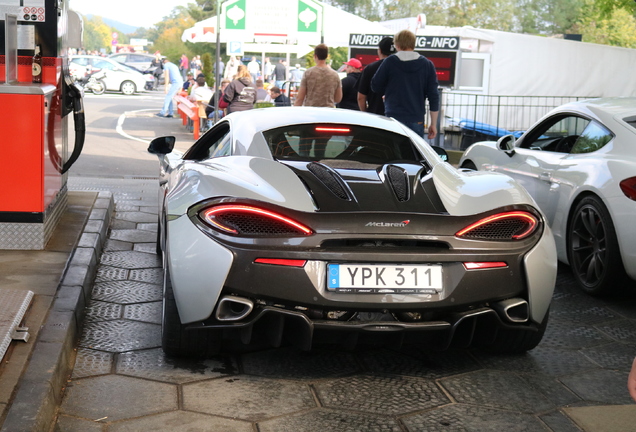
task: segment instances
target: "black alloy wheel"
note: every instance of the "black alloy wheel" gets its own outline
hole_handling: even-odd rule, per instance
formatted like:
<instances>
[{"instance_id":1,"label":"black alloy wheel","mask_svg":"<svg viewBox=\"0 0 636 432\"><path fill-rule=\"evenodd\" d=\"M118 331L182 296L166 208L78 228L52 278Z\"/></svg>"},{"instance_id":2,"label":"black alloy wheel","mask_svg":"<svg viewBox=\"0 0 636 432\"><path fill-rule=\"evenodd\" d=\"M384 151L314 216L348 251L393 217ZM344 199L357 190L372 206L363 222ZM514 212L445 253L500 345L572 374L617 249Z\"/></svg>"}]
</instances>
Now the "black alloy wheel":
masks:
<instances>
[{"instance_id":1,"label":"black alloy wheel","mask_svg":"<svg viewBox=\"0 0 636 432\"><path fill-rule=\"evenodd\" d=\"M595 196L587 196L576 205L571 215L568 227L567 246L568 257L573 274L581 289L592 296L605 296L618 293L623 286L626 276L621 257L617 238L614 226L608 211L600 199Z\"/></svg>"}]
</instances>

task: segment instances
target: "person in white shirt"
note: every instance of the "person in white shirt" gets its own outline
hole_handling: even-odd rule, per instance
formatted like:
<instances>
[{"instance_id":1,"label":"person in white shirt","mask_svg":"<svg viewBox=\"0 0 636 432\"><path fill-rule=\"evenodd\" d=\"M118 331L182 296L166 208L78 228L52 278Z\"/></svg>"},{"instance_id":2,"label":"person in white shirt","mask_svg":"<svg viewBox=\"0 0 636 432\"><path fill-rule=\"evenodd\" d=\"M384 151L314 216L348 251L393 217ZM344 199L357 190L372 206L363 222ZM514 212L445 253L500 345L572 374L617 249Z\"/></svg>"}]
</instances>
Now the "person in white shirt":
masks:
<instances>
[{"instance_id":1,"label":"person in white shirt","mask_svg":"<svg viewBox=\"0 0 636 432\"><path fill-rule=\"evenodd\" d=\"M247 67L250 74L252 78L252 82L256 83L255 82L258 77L260 72L260 66L258 62L256 61L256 57L252 57L250 62L248 63Z\"/></svg>"}]
</instances>

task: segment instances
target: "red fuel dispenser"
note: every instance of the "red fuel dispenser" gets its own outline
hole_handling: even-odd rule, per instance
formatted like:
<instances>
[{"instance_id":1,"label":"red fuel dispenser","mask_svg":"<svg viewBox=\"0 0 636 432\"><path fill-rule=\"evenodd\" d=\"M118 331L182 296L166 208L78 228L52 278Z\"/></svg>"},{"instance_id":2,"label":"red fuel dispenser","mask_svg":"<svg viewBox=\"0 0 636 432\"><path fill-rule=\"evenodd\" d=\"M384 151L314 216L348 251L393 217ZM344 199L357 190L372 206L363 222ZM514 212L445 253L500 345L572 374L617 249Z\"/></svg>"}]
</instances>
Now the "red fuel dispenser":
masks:
<instances>
[{"instance_id":1,"label":"red fuel dispenser","mask_svg":"<svg viewBox=\"0 0 636 432\"><path fill-rule=\"evenodd\" d=\"M0 174L0 249L44 249L67 204L66 172L81 153L84 137L84 118L81 92L73 83L68 72L68 51L70 47L80 47L81 25L72 25L80 19L68 10L68 0L25 0L11 3L0 0L0 84L0 148L4 162ZM75 135L75 142L69 155L68 137ZM75 134L70 130L69 117L73 113Z\"/></svg>"}]
</instances>

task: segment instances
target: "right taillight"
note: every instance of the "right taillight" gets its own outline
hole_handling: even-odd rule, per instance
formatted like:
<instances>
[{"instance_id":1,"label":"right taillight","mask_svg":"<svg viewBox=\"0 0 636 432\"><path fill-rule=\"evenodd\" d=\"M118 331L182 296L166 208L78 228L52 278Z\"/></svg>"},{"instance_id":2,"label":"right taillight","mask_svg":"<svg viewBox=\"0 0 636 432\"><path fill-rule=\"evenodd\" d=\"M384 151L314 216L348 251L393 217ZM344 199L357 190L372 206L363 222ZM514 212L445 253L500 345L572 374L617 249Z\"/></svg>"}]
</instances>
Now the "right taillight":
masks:
<instances>
[{"instance_id":1,"label":"right taillight","mask_svg":"<svg viewBox=\"0 0 636 432\"><path fill-rule=\"evenodd\" d=\"M636 201L636 177L632 177L624 180L620 182L620 187L625 196L632 200Z\"/></svg>"},{"instance_id":2,"label":"right taillight","mask_svg":"<svg viewBox=\"0 0 636 432\"><path fill-rule=\"evenodd\" d=\"M480 240L492 240L496 241L507 240L522 240L532 235L539 225L539 221L538 217L531 213L524 211L510 211L489 216L478 221L457 232L455 235L460 238Z\"/></svg>"}]
</instances>

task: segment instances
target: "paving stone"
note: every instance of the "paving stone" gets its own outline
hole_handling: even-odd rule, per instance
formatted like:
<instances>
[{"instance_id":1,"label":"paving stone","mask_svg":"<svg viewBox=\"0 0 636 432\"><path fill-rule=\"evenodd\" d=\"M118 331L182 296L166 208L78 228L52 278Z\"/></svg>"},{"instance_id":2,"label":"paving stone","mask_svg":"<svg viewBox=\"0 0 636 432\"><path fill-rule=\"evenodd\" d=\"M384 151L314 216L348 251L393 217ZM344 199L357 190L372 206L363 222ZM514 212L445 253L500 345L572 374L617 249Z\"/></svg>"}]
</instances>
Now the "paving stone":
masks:
<instances>
[{"instance_id":1,"label":"paving stone","mask_svg":"<svg viewBox=\"0 0 636 432\"><path fill-rule=\"evenodd\" d=\"M135 251L153 254L156 254L156 249L157 245L154 241L153 243L136 243L133 248Z\"/></svg>"},{"instance_id":2,"label":"paving stone","mask_svg":"<svg viewBox=\"0 0 636 432\"><path fill-rule=\"evenodd\" d=\"M464 351L451 350L446 352L434 352L418 346L406 346L399 351L383 350L368 351L358 355L364 365L371 371L375 373L404 375L435 379L472 371L478 369L477 363Z\"/></svg>"},{"instance_id":3,"label":"paving stone","mask_svg":"<svg viewBox=\"0 0 636 432\"><path fill-rule=\"evenodd\" d=\"M128 279L129 270L112 267L109 266L99 265L97 269L95 282L100 282L119 281Z\"/></svg>"},{"instance_id":4,"label":"paving stone","mask_svg":"<svg viewBox=\"0 0 636 432\"><path fill-rule=\"evenodd\" d=\"M326 407L334 408L347 407L353 410L378 414L399 415L420 410L433 408L448 403L448 399L441 390L432 380L414 377L398 376L360 375L314 383L321 403Z\"/></svg>"},{"instance_id":5,"label":"paving stone","mask_svg":"<svg viewBox=\"0 0 636 432\"><path fill-rule=\"evenodd\" d=\"M116 240L108 239L104 246L104 252L125 251L133 249L133 243Z\"/></svg>"},{"instance_id":6,"label":"paving stone","mask_svg":"<svg viewBox=\"0 0 636 432\"><path fill-rule=\"evenodd\" d=\"M158 223L154 222L156 223L138 223L137 225L137 229L142 230L155 232L156 233L158 229Z\"/></svg>"},{"instance_id":7,"label":"paving stone","mask_svg":"<svg viewBox=\"0 0 636 432\"><path fill-rule=\"evenodd\" d=\"M597 366L579 352L572 350L568 350L539 344L539 346L524 354L514 355L510 355L494 354L486 351L475 350L471 353L483 367L507 371L511 370L523 373L537 373L546 374L552 376L561 376L571 374L589 369L597 368Z\"/></svg>"},{"instance_id":8,"label":"paving stone","mask_svg":"<svg viewBox=\"0 0 636 432\"><path fill-rule=\"evenodd\" d=\"M114 354L85 348L78 348L72 375L72 379L82 378L92 376L102 375L110 373L112 369L114 360Z\"/></svg>"},{"instance_id":9,"label":"paving stone","mask_svg":"<svg viewBox=\"0 0 636 432\"><path fill-rule=\"evenodd\" d=\"M514 373L494 370L482 370L471 373L441 380L440 384L460 403L479 405L530 413L545 411L555 408L554 404L543 395Z\"/></svg>"},{"instance_id":10,"label":"paving stone","mask_svg":"<svg viewBox=\"0 0 636 432\"><path fill-rule=\"evenodd\" d=\"M122 203L123 202L116 203L116 207L117 211L122 212L126 212L137 211L141 208L139 207L141 206L132 204L127 201L128 202Z\"/></svg>"},{"instance_id":11,"label":"paving stone","mask_svg":"<svg viewBox=\"0 0 636 432\"><path fill-rule=\"evenodd\" d=\"M634 403L626 388L626 384L628 375L628 371L622 372L607 370L593 370L566 377L560 378L564 385L565 385L584 400L610 405L626 405Z\"/></svg>"},{"instance_id":12,"label":"paving stone","mask_svg":"<svg viewBox=\"0 0 636 432\"><path fill-rule=\"evenodd\" d=\"M554 406L563 406L576 404L581 402L581 399L560 382L558 378L543 374L537 373L530 373L526 374L518 374L520 378L524 380L530 386L535 389L548 399Z\"/></svg>"},{"instance_id":13,"label":"paving stone","mask_svg":"<svg viewBox=\"0 0 636 432\"><path fill-rule=\"evenodd\" d=\"M123 318L137 321L148 322L157 324L161 324L162 314L162 302L157 302L135 304L124 306Z\"/></svg>"},{"instance_id":14,"label":"paving stone","mask_svg":"<svg viewBox=\"0 0 636 432\"><path fill-rule=\"evenodd\" d=\"M111 320L118 319L122 317L122 305L118 304L98 301L91 301L90 305L86 309L86 321L96 321Z\"/></svg>"},{"instance_id":15,"label":"paving stone","mask_svg":"<svg viewBox=\"0 0 636 432\"><path fill-rule=\"evenodd\" d=\"M452 431L473 432L499 432L504 431L527 432L546 432L545 426L535 416L506 410L500 410L484 407L459 404L454 404L413 416L405 417L401 419L409 431L444 432Z\"/></svg>"},{"instance_id":16,"label":"paving stone","mask_svg":"<svg viewBox=\"0 0 636 432\"><path fill-rule=\"evenodd\" d=\"M226 419L203 414L183 411L172 412L149 416L137 419L121 421L108 426L108 432L134 432L159 431L182 432L211 431L234 432L252 432L253 430L251 423L238 420Z\"/></svg>"},{"instance_id":17,"label":"paving stone","mask_svg":"<svg viewBox=\"0 0 636 432\"><path fill-rule=\"evenodd\" d=\"M621 342L636 343L636 321L632 320L621 319L613 322L595 326L600 330L615 340Z\"/></svg>"},{"instance_id":18,"label":"paving stone","mask_svg":"<svg viewBox=\"0 0 636 432\"><path fill-rule=\"evenodd\" d=\"M116 219L111 222L111 229L114 230L134 230L137 228L137 224L135 222L123 220Z\"/></svg>"},{"instance_id":19,"label":"paving stone","mask_svg":"<svg viewBox=\"0 0 636 432\"><path fill-rule=\"evenodd\" d=\"M259 421L317 407L308 385L300 383L239 375L233 378L225 378L190 384L184 384L182 388L184 409L211 414L226 416L230 413L233 418L251 421Z\"/></svg>"},{"instance_id":20,"label":"paving stone","mask_svg":"<svg viewBox=\"0 0 636 432\"><path fill-rule=\"evenodd\" d=\"M550 319L568 321L573 323L577 323L593 325L620 318L615 314L606 308L602 307L596 299L582 294L577 294L554 299L551 304L550 313Z\"/></svg>"},{"instance_id":21,"label":"paving stone","mask_svg":"<svg viewBox=\"0 0 636 432\"><path fill-rule=\"evenodd\" d=\"M127 375L159 381L179 384L204 380L235 374L239 371L233 359L223 357L219 357L203 360L170 358L165 356L161 349L152 349L129 352L120 354L117 361L117 373Z\"/></svg>"},{"instance_id":22,"label":"paving stone","mask_svg":"<svg viewBox=\"0 0 636 432\"><path fill-rule=\"evenodd\" d=\"M550 346L560 348L577 349L609 343L610 339L591 325L583 324L557 319L552 319L548 326L545 334L541 342L541 346Z\"/></svg>"},{"instance_id":23,"label":"paving stone","mask_svg":"<svg viewBox=\"0 0 636 432\"><path fill-rule=\"evenodd\" d=\"M345 375L357 372L359 368L352 354L337 351L319 350L305 352L292 348L281 348L247 354L243 355L241 359L244 373L251 375L256 375L289 379L312 379Z\"/></svg>"},{"instance_id":24,"label":"paving stone","mask_svg":"<svg viewBox=\"0 0 636 432\"><path fill-rule=\"evenodd\" d=\"M153 205L155 206L141 206L139 207L139 211L146 213L157 215L158 213L158 205Z\"/></svg>"},{"instance_id":25,"label":"paving stone","mask_svg":"<svg viewBox=\"0 0 636 432\"><path fill-rule=\"evenodd\" d=\"M157 217L155 213L155 215L137 211L131 212L118 211L116 215L117 220L121 220L134 222L139 223L157 223Z\"/></svg>"},{"instance_id":26,"label":"paving stone","mask_svg":"<svg viewBox=\"0 0 636 432\"><path fill-rule=\"evenodd\" d=\"M553 431L564 432L580 432L581 430L568 417L559 411L553 411L553 412L540 416L540 419L550 427Z\"/></svg>"},{"instance_id":27,"label":"paving stone","mask_svg":"<svg viewBox=\"0 0 636 432\"><path fill-rule=\"evenodd\" d=\"M172 411L178 409L177 387L173 385L134 378L114 375L107 375L98 377L75 380L67 389L60 409L63 414L94 420L105 418L104 420L109 422L168 411Z\"/></svg>"},{"instance_id":28,"label":"paving stone","mask_svg":"<svg viewBox=\"0 0 636 432\"><path fill-rule=\"evenodd\" d=\"M95 284L92 295L93 300L99 300L122 304L144 303L162 300L162 287L163 286L130 280L122 280L118 281L100 282Z\"/></svg>"},{"instance_id":29,"label":"paving stone","mask_svg":"<svg viewBox=\"0 0 636 432\"><path fill-rule=\"evenodd\" d=\"M636 352L636 345L631 344L611 343L605 345L581 350L582 354L603 368L610 369L615 369L629 371Z\"/></svg>"},{"instance_id":30,"label":"paving stone","mask_svg":"<svg viewBox=\"0 0 636 432\"><path fill-rule=\"evenodd\" d=\"M151 269L131 270L129 277L130 280L145 282L155 284L163 285L163 268L158 268L156 269Z\"/></svg>"},{"instance_id":31,"label":"paving stone","mask_svg":"<svg viewBox=\"0 0 636 432\"><path fill-rule=\"evenodd\" d=\"M161 346L161 339L160 326L152 324L138 322L125 320L117 320L115 321L88 322L84 327L82 336L80 342L81 347L110 352L124 352L138 349L151 348L155 348Z\"/></svg>"},{"instance_id":32,"label":"paving stone","mask_svg":"<svg viewBox=\"0 0 636 432\"><path fill-rule=\"evenodd\" d=\"M295 432L299 431L308 432L323 432L327 431L350 432L368 431L381 432L401 432L402 430L396 420L387 416L372 415L367 413L346 412L328 409L318 409L305 413L297 414L271 420L259 422L258 427L259 432Z\"/></svg>"},{"instance_id":33,"label":"paving stone","mask_svg":"<svg viewBox=\"0 0 636 432\"><path fill-rule=\"evenodd\" d=\"M62 415L58 417L57 424L57 430L61 432L99 432L103 431L104 426L100 423L89 420L79 419Z\"/></svg>"},{"instance_id":34,"label":"paving stone","mask_svg":"<svg viewBox=\"0 0 636 432\"><path fill-rule=\"evenodd\" d=\"M100 262L105 265L122 268L131 269L140 269L161 267L161 262L155 254L150 254L134 251L122 251L120 252L107 252L103 253Z\"/></svg>"},{"instance_id":35,"label":"paving stone","mask_svg":"<svg viewBox=\"0 0 636 432\"><path fill-rule=\"evenodd\" d=\"M110 238L117 240L132 242L151 242L156 240L156 234L152 232L148 231L144 231L133 229L121 229L117 230L112 230Z\"/></svg>"}]
</instances>

